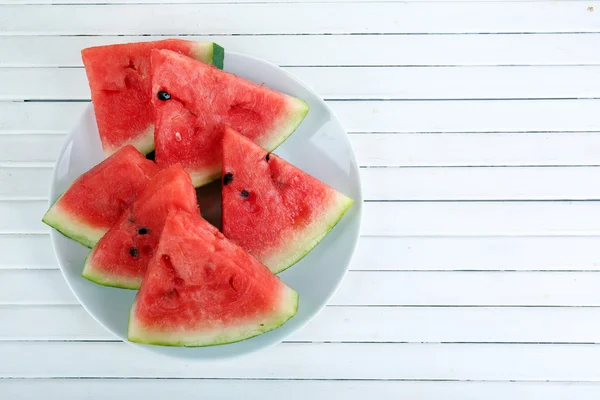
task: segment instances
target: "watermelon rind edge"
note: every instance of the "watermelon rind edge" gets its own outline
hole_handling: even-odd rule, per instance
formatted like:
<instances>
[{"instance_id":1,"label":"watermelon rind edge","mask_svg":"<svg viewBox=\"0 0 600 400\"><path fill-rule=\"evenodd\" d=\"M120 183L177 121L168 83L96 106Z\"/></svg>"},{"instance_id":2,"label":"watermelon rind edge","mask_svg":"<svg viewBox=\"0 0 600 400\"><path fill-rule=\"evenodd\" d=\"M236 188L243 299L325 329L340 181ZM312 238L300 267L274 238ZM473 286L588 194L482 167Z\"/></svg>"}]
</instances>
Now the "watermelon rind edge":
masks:
<instances>
[{"instance_id":1,"label":"watermelon rind edge","mask_svg":"<svg viewBox=\"0 0 600 400\"><path fill-rule=\"evenodd\" d=\"M314 237L310 237L310 227L305 231L310 238L305 246L298 246L290 252L288 257L282 257L279 255L278 259L283 259L284 261L271 265L270 261L265 261L265 263L273 273L278 274L282 272L296 264L310 253L333 229L340 221L353 204L354 200L338 192L337 195L337 201L330 209L331 215L326 222L326 228L322 230L318 236Z\"/></svg>"},{"instance_id":2,"label":"watermelon rind edge","mask_svg":"<svg viewBox=\"0 0 600 400\"><path fill-rule=\"evenodd\" d=\"M91 263L90 260L95 248L88 254L85 260L83 270L81 275L86 279L94 283L104 286L109 287L113 287L122 289L137 290L140 288L140 284L139 280L131 280L120 278L111 278L107 275L103 274L95 273L96 269L94 267Z\"/></svg>"},{"instance_id":3,"label":"watermelon rind edge","mask_svg":"<svg viewBox=\"0 0 600 400\"><path fill-rule=\"evenodd\" d=\"M212 57L212 64L219 69L223 70L224 66L224 48L216 43L213 42L212 51L213 52Z\"/></svg>"},{"instance_id":4,"label":"watermelon rind edge","mask_svg":"<svg viewBox=\"0 0 600 400\"><path fill-rule=\"evenodd\" d=\"M274 136L272 143L265 143L263 147L268 151L272 151L274 150L287 140L290 135L295 132L310 111L310 107L306 101L299 98L291 97L289 98L292 103L292 110L291 117L286 119L276 130L281 133Z\"/></svg>"},{"instance_id":5,"label":"watermelon rind edge","mask_svg":"<svg viewBox=\"0 0 600 400\"><path fill-rule=\"evenodd\" d=\"M206 64L213 65L217 68L222 70L224 65L224 58L225 52L223 47L214 42L207 42L202 41L198 42L194 42L190 55L193 58Z\"/></svg>"},{"instance_id":6,"label":"watermelon rind edge","mask_svg":"<svg viewBox=\"0 0 600 400\"><path fill-rule=\"evenodd\" d=\"M42 222L56 230L66 237L72 239L89 248L92 248L102 236L105 232L104 230L91 228L84 223L77 220L71 217L65 212L60 210L58 203L59 198L48 210L42 219Z\"/></svg>"},{"instance_id":7,"label":"watermelon rind edge","mask_svg":"<svg viewBox=\"0 0 600 400\"><path fill-rule=\"evenodd\" d=\"M284 289L286 292L281 303L283 305L278 312L279 315L270 323L259 324L255 323L253 331L246 335L241 335L231 334L219 337L215 335L216 339L203 342L199 334L196 339L179 340L175 337L183 332L172 333L164 332L159 333L146 331L142 328L136 325L134 315L137 302L137 296L130 309L128 329L128 340L135 343L175 347L205 347L229 344L244 341L281 327L297 313L299 301L299 293L285 284ZM243 327L238 330L243 332ZM172 336L171 340L167 336ZM231 330L235 332L235 328Z\"/></svg>"},{"instance_id":8,"label":"watermelon rind edge","mask_svg":"<svg viewBox=\"0 0 600 400\"><path fill-rule=\"evenodd\" d=\"M152 124L143 131L138 133L135 137L123 142L117 146L108 147L108 145L102 144L104 156L106 159L127 145L131 145L135 147L138 151L144 155L151 153L154 149L154 124Z\"/></svg>"}]
</instances>

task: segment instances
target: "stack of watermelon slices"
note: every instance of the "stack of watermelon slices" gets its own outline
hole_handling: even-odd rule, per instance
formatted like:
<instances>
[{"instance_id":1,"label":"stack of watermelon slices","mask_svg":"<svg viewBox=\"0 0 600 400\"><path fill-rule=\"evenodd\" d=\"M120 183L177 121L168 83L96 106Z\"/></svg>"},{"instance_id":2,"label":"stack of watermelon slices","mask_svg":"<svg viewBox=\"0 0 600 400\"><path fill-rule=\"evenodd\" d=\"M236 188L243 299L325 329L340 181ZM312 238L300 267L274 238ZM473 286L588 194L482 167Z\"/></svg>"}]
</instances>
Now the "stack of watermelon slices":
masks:
<instances>
[{"instance_id":1,"label":"stack of watermelon slices","mask_svg":"<svg viewBox=\"0 0 600 400\"><path fill-rule=\"evenodd\" d=\"M339 221L352 204L351 199L288 163L270 152L293 132L309 111L305 102L219 70L216 66L222 66L223 52L218 45L172 40L98 47L83 51L102 144L108 158L78 178L47 212L42 220L65 235L92 249L83 266L83 277L102 285L139 290L131 309L128 338L134 342L176 346L202 346L230 343L249 338L279 327L296 314L299 294L274 275L294 264L313 249ZM194 188L221 177L223 234L201 217ZM155 148L155 163L141 154L150 149ZM110 98L123 102L121 107L112 103Z\"/></svg>"}]
</instances>

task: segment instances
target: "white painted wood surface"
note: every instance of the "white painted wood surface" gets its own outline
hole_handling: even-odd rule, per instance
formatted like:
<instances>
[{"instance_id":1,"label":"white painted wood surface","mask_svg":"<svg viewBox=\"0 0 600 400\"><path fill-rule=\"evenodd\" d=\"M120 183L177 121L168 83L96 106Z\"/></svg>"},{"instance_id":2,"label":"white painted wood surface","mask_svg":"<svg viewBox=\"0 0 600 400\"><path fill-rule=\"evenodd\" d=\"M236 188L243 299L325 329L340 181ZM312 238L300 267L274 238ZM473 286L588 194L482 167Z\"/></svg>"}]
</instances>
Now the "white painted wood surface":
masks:
<instances>
[{"instance_id":1,"label":"white painted wood surface","mask_svg":"<svg viewBox=\"0 0 600 400\"><path fill-rule=\"evenodd\" d=\"M297 399L510 399L600 399L600 112L600 1L407 1L181 0L108 0L91 4L74 0L0 0L0 255L0 399L95 399L118 398ZM164 35L217 41L229 50L243 52L280 64L321 93L346 126L360 165L366 203L361 241L345 282L319 317L279 346L233 362L197 364L157 358L119 342L91 319L71 294L57 269L46 227L39 221L46 207L51 168L65 134L90 99L79 55L80 48L98 44L157 39Z\"/></svg>"}]
</instances>

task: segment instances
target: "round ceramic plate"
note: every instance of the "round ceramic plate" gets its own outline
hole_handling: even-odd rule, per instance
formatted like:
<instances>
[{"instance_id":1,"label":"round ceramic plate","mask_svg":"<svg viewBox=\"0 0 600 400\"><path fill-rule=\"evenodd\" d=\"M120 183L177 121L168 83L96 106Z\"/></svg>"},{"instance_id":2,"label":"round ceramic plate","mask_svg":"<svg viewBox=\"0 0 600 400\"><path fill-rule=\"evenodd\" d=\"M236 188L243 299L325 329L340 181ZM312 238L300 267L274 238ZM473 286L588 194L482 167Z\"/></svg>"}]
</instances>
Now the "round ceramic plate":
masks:
<instances>
[{"instance_id":1,"label":"round ceramic plate","mask_svg":"<svg viewBox=\"0 0 600 400\"><path fill-rule=\"evenodd\" d=\"M299 292L300 298L298 313L283 326L265 334L238 343L202 348L182 348L132 344L154 352L186 359L219 359L248 353L280 342L304 325L324 307L341 282L347 270L359 236L362 202L358 167L346 133L333 113L318 95L282 69L265 61L239 54L226 53L225 70L280 91L306 100L310 107L310 112L300 126L274 153L354 199L355 203L340 222L322 242L307 256L294 266L279 275L282 280ZM129 310L136 291L104 287L90 282L81 276L82 268L88 249L52 230L51 237L61 270L70 287L85 309L102 325L116 336L126 342ZM90 105L67 138L55 167L50 197L52 204L77 177L100 162L103 158L92 105ZM203 213L207 210L218 213L220 197L200 192L199 196L212 204L202 204Z\"/></svg>"}]
</instances>

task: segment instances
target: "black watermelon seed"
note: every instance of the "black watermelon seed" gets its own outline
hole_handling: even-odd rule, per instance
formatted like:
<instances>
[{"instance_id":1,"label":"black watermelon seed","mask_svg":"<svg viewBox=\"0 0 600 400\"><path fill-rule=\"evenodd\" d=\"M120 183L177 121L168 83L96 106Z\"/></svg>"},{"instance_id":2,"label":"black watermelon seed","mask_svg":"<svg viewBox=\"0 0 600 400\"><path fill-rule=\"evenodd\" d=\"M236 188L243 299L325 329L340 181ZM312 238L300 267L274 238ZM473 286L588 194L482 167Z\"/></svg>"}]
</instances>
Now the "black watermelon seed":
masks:
<instances>
[{"instance_id":1,"label":"black watermelon seed","mask_svg":"<svg viewBox=\"0 0 600 400\"><path fill-rule=\"evenodd\" d=\"M268 162L270 159L270 153L266 153L268 154L265 156L266 161Z\"/></svg>"},{"instance_id":2,"label":"black watermelon seed","mask_svg":"<svg viewBox=\"0 0 600 400\"><path fill-rule=\"evenodd\" d=\"M233 178L233 174L231 173L227 173L224 175L223 182L223 183L225 186L232 182Z\"/></svg>"},{"instance_id":3,"label":"black watermelon seed","mask_svg":"<svg viewBox=\"0 0 600 400\"><path fill-rule=\"evenodd\" d=\"M138 249L134 247L131 247L129 251L129 253L132 257L137 258L139 255Z\"/></svg>"},{"instance_id":4,"label":"black watermelon seed","mask_svg":"<svg viewBox=\"0 0 600 400\"><path fill-rule=\"evenodd\" d=\"M158 99L164 101L168 100L172 97L171 96L168 92L164 91L159 91L157 94Z\"/></svg>"},{"instance_id":5,"label":"black watermelon seed","mask_svg":"<svg viewBox=\"0 0 600 400\"><path fill-rule=\"evenodd\" d=\"M242 190L240 194L243 198L248 198L250 194L247 190Z\"/></svg>"},{"instance_id":6,"label":"black watermelon seed","mask_svg":"<svg viewBox=\"0 0 600 400\"><path fill-rule=\"evenodd\" d=\"M138 230L138 234L143 235L144 235L149 233L149 229L144 227L143 227Z\"/></svg>"}]
</instances>

